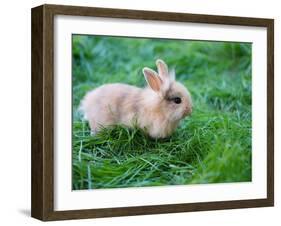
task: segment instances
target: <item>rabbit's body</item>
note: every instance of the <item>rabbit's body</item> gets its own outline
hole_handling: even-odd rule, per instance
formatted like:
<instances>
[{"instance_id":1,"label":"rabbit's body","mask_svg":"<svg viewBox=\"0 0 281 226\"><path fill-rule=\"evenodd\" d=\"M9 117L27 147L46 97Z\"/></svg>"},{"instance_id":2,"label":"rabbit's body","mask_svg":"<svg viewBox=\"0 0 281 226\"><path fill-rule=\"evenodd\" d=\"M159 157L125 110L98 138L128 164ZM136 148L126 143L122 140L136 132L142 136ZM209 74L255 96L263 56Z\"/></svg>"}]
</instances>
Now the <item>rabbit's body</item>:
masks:
<instances>
[{"instance_id":1,"label":"rabbit's body","mask_svg":"<svg viewBox=\"0 0 281 226\"><path fill-rule=\"evenodd\" d=\"M149 89L142 89L137 87L124 84L117 84L110 84L104 85L90 92L86 95L82 104L82 109L84 110L85 118L88 120L93 133L97 133L101 125L106 127L111 125L122 124L129 127L136 126L148 131L151 137L166 137L170 135L172 131L176 126L178 122L169 122L168 116L165 116L165 109L157 109L159 98L156 93Z\"/></svg>"},{"instance_id":2,"label":"rabbit's body","mask_svg":"<svg viewBox=\"0 0 281 226\"><path fill-rule=\"evenodd\" d=\"M145 88L140 88L133 86L119 83L113 84L107 84L99 87L87 93L82 102L81 106L85 117L89 122L91 129L94 134L98 132L100 128L118 124L121 124L130 127L136 126L148 132L149 135L154 138L164 138L170 136L182 118L191 113L191 99L189 94L185 87L179 83L175 81L164 83L164 78L161 84L154 79L156 75L149 76L150 69L143 69L148 71L144 72L146 79L150 86ZM181 96L182 105L180 109L173 101L176 96Z\"/></svg>"}]
</instances>

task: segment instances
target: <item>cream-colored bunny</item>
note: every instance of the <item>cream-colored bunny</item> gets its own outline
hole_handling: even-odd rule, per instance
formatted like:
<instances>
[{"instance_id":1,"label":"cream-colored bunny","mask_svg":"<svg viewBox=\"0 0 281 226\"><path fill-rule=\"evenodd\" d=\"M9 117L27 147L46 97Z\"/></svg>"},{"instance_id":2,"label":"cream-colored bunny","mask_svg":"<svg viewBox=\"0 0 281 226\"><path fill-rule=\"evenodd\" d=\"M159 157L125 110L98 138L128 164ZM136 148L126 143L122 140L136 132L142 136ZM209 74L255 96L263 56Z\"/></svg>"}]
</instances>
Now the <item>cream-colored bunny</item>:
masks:
<instances>
[{"instance_id":1,"label":"cream-colored bunny","mask_svg":"<svg viewBox=\"0 0 281 226\"><path fill-rule=\"evenodd\" d=\"M137 126L147 132L153 138L164 138L170 136L178 124L181 119L192 113L192 102L190 94L186 88L180 83L175 81L175 71L169 72L166 64L160 58L156 62L158 73L148 68L143 68L143 73L149 87L144 88L140 88L133 86L119 83L103 85L87 93L81 103L81 107L85 117L89 122L93 134L98 132L100 128L118 124L122 124L129 127Z\"/></svg>"}]
</instances>

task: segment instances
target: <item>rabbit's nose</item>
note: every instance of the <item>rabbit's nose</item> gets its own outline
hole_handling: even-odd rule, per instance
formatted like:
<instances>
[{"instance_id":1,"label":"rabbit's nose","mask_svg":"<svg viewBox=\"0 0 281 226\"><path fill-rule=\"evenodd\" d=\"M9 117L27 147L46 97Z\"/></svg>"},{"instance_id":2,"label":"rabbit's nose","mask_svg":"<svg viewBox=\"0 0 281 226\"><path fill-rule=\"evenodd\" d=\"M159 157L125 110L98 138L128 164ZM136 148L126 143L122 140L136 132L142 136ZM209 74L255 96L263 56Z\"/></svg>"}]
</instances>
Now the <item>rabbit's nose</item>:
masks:
<instances>
[{"instance_id":1,"label":"rabbit's nose","mask_svg":"<svg viewBox=\"0 0 281 226\"><path fill-rule=\"evenodd\" d=\"M192 108L190 107L186 107L184 111L184 116L190 115L192 112Z\"/></svg>"}]
</instances>

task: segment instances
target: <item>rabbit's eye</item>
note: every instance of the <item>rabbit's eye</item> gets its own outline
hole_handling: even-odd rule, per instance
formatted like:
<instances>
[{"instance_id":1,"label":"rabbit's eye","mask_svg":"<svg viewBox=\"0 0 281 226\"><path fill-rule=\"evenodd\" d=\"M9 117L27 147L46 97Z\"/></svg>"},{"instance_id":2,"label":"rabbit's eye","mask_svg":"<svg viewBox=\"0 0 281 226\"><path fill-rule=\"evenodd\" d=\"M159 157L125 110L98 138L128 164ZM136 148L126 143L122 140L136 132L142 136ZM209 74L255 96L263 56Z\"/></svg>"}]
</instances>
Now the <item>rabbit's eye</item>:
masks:
<instances>
[{"instance_id":1,"label":"rabbit's eye","mask_svg":"<svg viewBox=\"0 0 281 226\"><path fill-rule=\"evenodd\" d=\"M174 99L173 97L173 101L177 104L180 104L182 101L180 97L176 97Z\"/></svg>"}]
</instances>

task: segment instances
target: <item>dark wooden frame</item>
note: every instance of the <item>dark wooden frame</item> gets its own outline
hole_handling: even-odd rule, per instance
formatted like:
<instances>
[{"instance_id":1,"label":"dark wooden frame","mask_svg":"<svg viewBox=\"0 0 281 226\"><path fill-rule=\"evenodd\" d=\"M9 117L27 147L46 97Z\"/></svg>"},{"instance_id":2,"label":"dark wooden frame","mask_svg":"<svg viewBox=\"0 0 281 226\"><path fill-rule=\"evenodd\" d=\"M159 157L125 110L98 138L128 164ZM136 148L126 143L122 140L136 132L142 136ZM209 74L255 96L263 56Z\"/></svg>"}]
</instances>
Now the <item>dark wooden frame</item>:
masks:
<instances>
[{"instance_id":1,"label":"dark wooden frame","mask_svg":"<svg viewBox=\"0 0 281 226\"><path fill-rule=\"evenodd\" d=\"M32 9L32 171L32 187L31 216L45 221L52 220L91 218L166 213L209 210L273 206L274 204L274 19L268 19L206 15L160 12L128 10L120 9L98 8L69 6L53 5L43 5ZM53 189L54 183L53 141L54 107L53 102L54 94L53 77L54 19L55 15L91 16L100 17L121 18L149 20L187 22L230 25L252 26L263 27L267 28L267 198L246 200L197 203L190 203L150 206L94 209L86 210L54 211L54 193Z\"/></svg>"}]
</instances>

